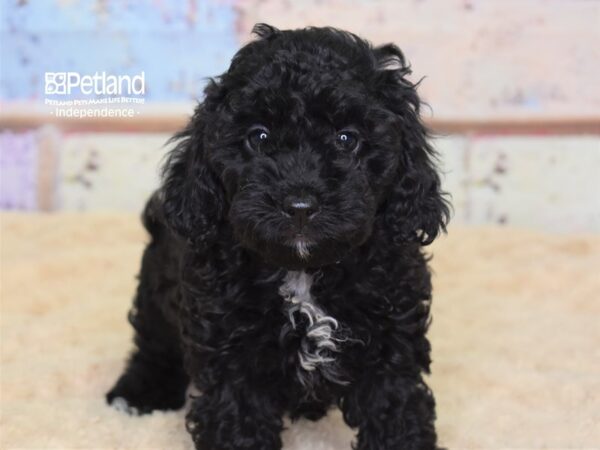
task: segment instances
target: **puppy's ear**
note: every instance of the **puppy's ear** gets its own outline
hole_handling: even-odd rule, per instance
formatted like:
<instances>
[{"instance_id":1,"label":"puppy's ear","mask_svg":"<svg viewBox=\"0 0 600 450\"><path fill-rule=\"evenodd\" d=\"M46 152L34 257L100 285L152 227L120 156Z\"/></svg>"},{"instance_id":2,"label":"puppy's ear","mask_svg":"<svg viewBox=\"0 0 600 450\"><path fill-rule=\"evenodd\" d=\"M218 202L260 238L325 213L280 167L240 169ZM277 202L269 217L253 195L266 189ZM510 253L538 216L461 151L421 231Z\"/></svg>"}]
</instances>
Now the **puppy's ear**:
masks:
<instances>
[{"instance_id":1,"label":"puppy's ear","mask_svg":"<svg viewBox=\"0 0 600 450\"><path fill-rule=\"evenodd\" d=\"M258 23L253 26L252 33L258 36L259 38L269 40L281 34L280 30L273 26L265 23Z\"/></svg>"},{"instance_id":2,"label":"puppy's ear","mask_svg":"<svg viewBox=\"0 0 600 450\"><path fill-rule=\"evenodd\" d=\"M170 142L178 142L168 156L163 169L163 183L161 192L163 200L164 215L169 226L180 236L198 246L206 247L216 238L219 226L224 218L225 202L224 190L220 182L209 166L204 148L205 121L203 111L203 106L199 105L186 128L174 136Z\"/></svg>"},{"instance_id":3,"label":"puppy's ear","mask_svg":"<svg viewBox=\"0 0 600 450\"><path fill-rule=\"evenodd\" d=\"M437 154L428 142L428 132L420 118L420 100L416 91L417 86L406 78L411 72L400 49L391 44L373 49L377 65L376 80L376 88L382 103L394 115L393 124L393 132L398 142L397 148L399 160L394 182L390 189L383 211L383 218L388 229L392 230L394 243L411 242L418 242L424 245L430 244L441 231L445 231L450 214L450 206L442 192L440 179L436 169Z\"/></svg>"}]
</instances>

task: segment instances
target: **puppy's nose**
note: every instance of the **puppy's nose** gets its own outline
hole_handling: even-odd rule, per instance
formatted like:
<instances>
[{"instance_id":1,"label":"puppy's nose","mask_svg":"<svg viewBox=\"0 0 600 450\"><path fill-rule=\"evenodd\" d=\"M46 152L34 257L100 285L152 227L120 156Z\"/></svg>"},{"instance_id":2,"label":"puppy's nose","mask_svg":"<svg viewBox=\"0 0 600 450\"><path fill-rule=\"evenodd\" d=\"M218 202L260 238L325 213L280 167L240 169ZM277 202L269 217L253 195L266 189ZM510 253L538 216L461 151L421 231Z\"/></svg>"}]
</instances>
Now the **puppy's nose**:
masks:
<instances>
[{"instance_id":1,"label":"puppy's nose","mask_svg":"<svg viewBox=\"0 0 600 450\"><path fill-rule=\"evenodd\" d=\"M296 224L300 227L304 226L309 221L311 217L318 209L318 203L315 197L310 195L300 196L293 196L289 195L284 200L284 211L291 216Z\"/></svg>"}]
</instances>

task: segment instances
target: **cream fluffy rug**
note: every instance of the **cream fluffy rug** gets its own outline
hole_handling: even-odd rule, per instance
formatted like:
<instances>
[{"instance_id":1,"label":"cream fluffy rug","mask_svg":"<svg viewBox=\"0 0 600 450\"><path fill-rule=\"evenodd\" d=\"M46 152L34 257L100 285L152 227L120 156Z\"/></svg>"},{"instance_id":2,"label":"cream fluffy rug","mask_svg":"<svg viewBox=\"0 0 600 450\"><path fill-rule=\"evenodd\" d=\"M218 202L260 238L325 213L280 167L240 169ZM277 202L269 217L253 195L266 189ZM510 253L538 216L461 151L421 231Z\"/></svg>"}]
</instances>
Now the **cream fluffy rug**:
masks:
<instances>
[{"instance_id":1,"label":"cream fluffy rug","mask_svg":"<svg viewBox=\"0 0 600 450\"><path fill-rule=\"evenodd\" d=\"M600 448L600 236L558 236L508 229L456 228L434 245L435 292L431 335L435 355L431 383L438 401L438 426L441 444L453 448L513 449L518 448ZM136 273L145 236L135 215L23 215L3 214L1 240L1 400L0 445L3 449L72 448L127 448L191 449L191 443L184 429L183 413L158 413L143 417L129 417L106 406L102 396L120 373L130 345L131 332L124 319L135 287ZM290 427L284 434L286 450L348 449L353 434L345 427L338 413L332 413L328 419L315 424L302 421Z\"/></svg>"}]
</instances>

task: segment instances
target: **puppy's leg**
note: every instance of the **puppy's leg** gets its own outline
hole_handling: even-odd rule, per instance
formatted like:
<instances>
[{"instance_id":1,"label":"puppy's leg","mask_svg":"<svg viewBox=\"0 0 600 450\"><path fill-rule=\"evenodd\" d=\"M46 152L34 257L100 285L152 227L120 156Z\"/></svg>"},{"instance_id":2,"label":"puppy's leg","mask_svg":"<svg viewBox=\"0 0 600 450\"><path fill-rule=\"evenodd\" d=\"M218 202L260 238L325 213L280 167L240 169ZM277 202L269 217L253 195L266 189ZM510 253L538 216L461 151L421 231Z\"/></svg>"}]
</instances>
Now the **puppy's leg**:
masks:
<instances>
[{"instance_id":1,"label":"puppy's leg","mask_svg":"<svg viewBox=\"0 0 600 450\"><path fill-rule=\"evenodd\" d=\"M184 369L182 353L178 330L172 321L168 321L165 314L169 314L169 305L176 304L178 294L173 270L174 248L164 227L153 218L151 201L145 211L144 222L153 239L144 252L139 285L133 307L129 314L129 320L135 330L135 338L136 350L132 353L125 370L114 386L105 396L109 404L132 413L148 413L156 409L163 410L178 409L184 406L186 391L189 381Z\"/></svg>"},{"instance_id":2,"label":"puppy's leg","mask_svg":"<svg viewBox=\"0 0 600 450\"><path fill-rule=\"evenodd\" d=\"M115 385L106 395L108 403L127 412L140 414L149 413L156 409L163 410L179 409L185 404L185 395L189 380L184 370L182 355L176 329L164 319L163 314L144 288L144 275L129 318L135 330L135 343L137 348L130 357L126 369Z\"/></svg>"},{"instance_id":3,"label":"puppy's leg","mask_svg":"<svg viewBox=\"0 0 600 450\"><path fill-rule=\"evenodd\" d=\"M132 413L142 414L149 413L155 410L171 410L183 407L185 400L185 395L188 384L188 378L184 370L182 356L175 332L165 320L163 316L151 302L146 302L144 298L137 297L133 311L130 315L130 320L136 331L135 338L136 350L132 353L125 370L114 386L106 395L107 402L117 408Z\"/></svg>"},{"instance_id":4,"label":"puppy's leg","mask_svg":"<svg viewBox=\"0 0 600 450\"><path fill-rule=\"evenodd\" d=\"M191 434L197 450L280 450L282 446L280 434L283 428L282 416L284 411L276 392L261 392L243 383L222 384L213 388L205 390L201 396L195 399L188 413L186 422L188 430Z\"/></svg>"},{"instance_id":5,"label":"puppy's leg","mask_svg":"<svg viewBox=\"0 0 600 450\"><path fill-rule=\"evenodd\" d=\"M379 377L371 377L356 384L344 398L341 405L345 420L350 427L358 428L356 450L436 450L436 435L434 427L435 413L435 403L432 393L419 375L407 376L387 374Z\"/></svg>"}]
</instances>

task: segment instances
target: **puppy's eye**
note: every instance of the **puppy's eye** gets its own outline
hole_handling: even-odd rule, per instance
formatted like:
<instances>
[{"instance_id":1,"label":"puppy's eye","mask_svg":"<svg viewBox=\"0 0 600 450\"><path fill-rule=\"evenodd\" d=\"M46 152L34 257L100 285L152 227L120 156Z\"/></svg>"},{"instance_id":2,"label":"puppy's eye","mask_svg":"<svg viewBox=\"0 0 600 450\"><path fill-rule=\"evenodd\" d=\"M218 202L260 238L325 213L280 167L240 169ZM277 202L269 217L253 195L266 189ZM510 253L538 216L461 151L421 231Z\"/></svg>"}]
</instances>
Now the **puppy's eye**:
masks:
<instances>
[{"instance_id":1,"label":"puppy's eye","mask_svg":"<svg viewBox=\"0 0 600 450\"><path fill-rule=\"evenodd\" d=\"M269 140L269 132L267 128L263 126L253 126L249 131L246 138L246 144L250 149L255 151L259 151L264 144Z\"/></svg>"},{"instance_id":2,"label":"puppy's eye","mask_svg":"<svg viewBox=\"0 0 600 450\"><path fill-rule=\"evenodd\" d=\"M342 131L337 134L336 139L336 144L339 148L343 150L352 152L357 150L360 145L360 141L359 137L357 133L352 131Z\"/></svg>"}]
</instances>

